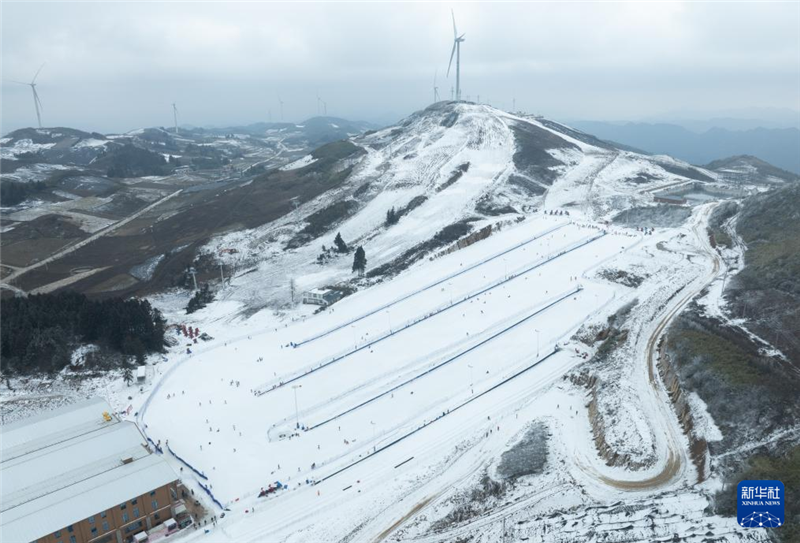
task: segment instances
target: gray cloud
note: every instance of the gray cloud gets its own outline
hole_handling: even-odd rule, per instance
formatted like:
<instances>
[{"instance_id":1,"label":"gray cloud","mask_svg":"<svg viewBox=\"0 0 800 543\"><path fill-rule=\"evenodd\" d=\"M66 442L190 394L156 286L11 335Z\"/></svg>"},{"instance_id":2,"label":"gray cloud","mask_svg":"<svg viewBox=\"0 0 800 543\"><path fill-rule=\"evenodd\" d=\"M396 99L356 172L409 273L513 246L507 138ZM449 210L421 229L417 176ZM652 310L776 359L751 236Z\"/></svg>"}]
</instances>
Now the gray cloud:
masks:
<instances>
[{"instance_id":1,"label":"gray cloud","mask_svg":"<svg viewBox=\"0 0 800 543\"><path fill-rule=\"evenodd\" d=\"M436 69L441 97L449 97L452 80L445 77L452 36L449 9L455 9L460 31L467 33L463 51L463 94L510 109L514 97L519 108L559 118L632 119L687 109L703 111L749 107L786 107L800 110L800 3L538 3L534 4L334 3L12 3L5 2L2 20L2 132L32 124L35 118L29 89L4 80L30 78L41 63L47 61L38 83L46 124L110 131L170 123L172 101L178 102L183 122L197 125L245 123L278 118L277 92L284 98L286 119L299 121L317 113L316 92L327 101L329 114L375 121L400 116L429 104Z\"/></svg>"}]
</instances>

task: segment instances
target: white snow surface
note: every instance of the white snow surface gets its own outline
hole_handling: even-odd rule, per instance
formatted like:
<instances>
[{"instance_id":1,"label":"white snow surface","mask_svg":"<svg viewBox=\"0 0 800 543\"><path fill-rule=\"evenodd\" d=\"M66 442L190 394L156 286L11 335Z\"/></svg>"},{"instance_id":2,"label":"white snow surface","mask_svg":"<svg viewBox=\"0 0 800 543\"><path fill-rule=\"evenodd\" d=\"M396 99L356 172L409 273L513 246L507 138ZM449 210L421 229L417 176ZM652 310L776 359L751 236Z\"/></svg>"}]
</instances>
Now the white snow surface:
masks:
<instances>
[{"instance_id":1,"label":"white snow surface","mask_svg":"<svg viewBox=\"0 0 800 543\"><path fill-rule=\"evenodd\" d=\"M297 160L280 168L283 171L287 171L297 169L313 164L316 160L310 153Z\"/></svg>"},{"instance_id":2,"label":"white snow surface","mask_svg":"<svg viewBox=\"0 0 800 543\"><path fill-rule=\"evenodd\" d=\"M481 242L441 258L419 264L393 280L361 291L313 317L301 308L286 318L266 309L247 319L232 317L239 303L222 300L184 319L216 338L210 343L180 343L142 393L133 392L132 410L150 438L168 444L172 451L209 478L206 482L169 452L165 456L199 494L202 482L230 512L211 533L213 541L375 541L391 533L390 540L450 541L465 534L492 542L503 516L515 519L514 534L543 541L571 541L589 536L599 522L620 528L630 523L643 540L666 534L667 519L680 514L685 520L670 529L686 535L702 528L733 541L743 540L733 521L704 514L709 499L703 488L686 490L694 475L690 462L664 483L637 492L608 486L603 479L637 480L658 473L670 447L664 424L678 426L668 403L656 410L646 381L628 373L643 362L635 357L612 372L626 391L616 404L625 415L609 431L624 432L633 452L643 442L654 460L640 471L607 466L594 447L584 393L562 378L583 363L584 345L570 340L581 325L602 322L635 294L683 289L669 263L686 257L663 251L666 262L651 258L659 241L678 240L697 255L685 233L671 229L647 238L623 229L605 230L595 223L540 214ZM456 524L446 533L431 533L431 522L451 511L459 492L466 492L535 419L545 421L553 434L546 472L526 478L513 490L520 504L510 509L500 504L482 521ZM648 270L653 285L638 291L594 278L595 269L630 265ZM258 499L258 491L278 480L289 489ZM634 518L615 510L621 499L641 513ZM560 533L550 515L570 522L569 536ZM176 308L178 300L172 294L156 300L157 305ZM700 265L685 272L687 282L707 269ZM525 527L515 521L540 515L540 521ZM645 518L648 513L665 522L656 527ZM204 539L202 532L186 534L188 539ZM661 273L674 275L663 285ZM549 357L557 342L561 349Z\"/></svg>"}]
</instances>

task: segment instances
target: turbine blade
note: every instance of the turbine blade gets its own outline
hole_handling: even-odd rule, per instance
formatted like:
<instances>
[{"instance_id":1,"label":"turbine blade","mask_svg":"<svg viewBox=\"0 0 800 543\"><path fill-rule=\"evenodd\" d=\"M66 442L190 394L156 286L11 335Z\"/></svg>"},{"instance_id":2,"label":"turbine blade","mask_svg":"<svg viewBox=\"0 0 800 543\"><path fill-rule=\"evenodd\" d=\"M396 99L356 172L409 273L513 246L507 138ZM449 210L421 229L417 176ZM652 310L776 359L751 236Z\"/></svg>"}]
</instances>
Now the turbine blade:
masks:
<instances>
[{"instance_id":1,"label":"turbine blade","mask_svg":"<svg viewBox=\"0 0 800 543\"><path fill-rule=\"evenodd\" d=\"M457 42L454 42L453 48L452 50L447 72L447 77L449 77L449 75L452 63L456 50Z\"/></svg>"},{"instance_id":2,"label":"turbine blade","mask_svg":"<svg viewBox=\"0 0 800 543\"><path fill-rule=\"evenodd\" d=\"M33 92L34 98L39 107L39 108L43 110L43 106L40 99L37 91L33 87Z\"/></svg>"},{"instance_id":3,"label":"turbine blade","mask_svg":"<svg viewBox=\"0 0 800 543\"><path fill-rule=\"evenodd\" d=\"M32 82L30 83L34 84L39 74L46 63L43 63L37 71L33 78Z\"/></svg>"},{"instance_id":4,"label":"turbine blade","mask_svg":"<svg viewBox=\"0 0 800 543\"><path fill-rule=\"evenodd\" d=\"M454 34L454 38L457 37L458 34L457 33L456 24L453 10L451 8L451 13L453 25Z\"/></svg>"},{"instance_id":5,"label":"turbine blade","mask_svg":"<svg viewBox=\"0 0 800 543\"><path fill-rule=\"evenodd\" d=\"M465 37L464 39L465 33L461 35L458 39L460 41L465 41Z\"/></svg>"},{"instance_id":6,"label":"turbine blade","mask_svg":"<svg viewBox=\"0 0 800 543\"><path fill-rule=\"evenodd\" d=\"M14 80L6 80L6 81L14 83L26 85L30 85L30 83Z\"/></svg>"}]
</instances>

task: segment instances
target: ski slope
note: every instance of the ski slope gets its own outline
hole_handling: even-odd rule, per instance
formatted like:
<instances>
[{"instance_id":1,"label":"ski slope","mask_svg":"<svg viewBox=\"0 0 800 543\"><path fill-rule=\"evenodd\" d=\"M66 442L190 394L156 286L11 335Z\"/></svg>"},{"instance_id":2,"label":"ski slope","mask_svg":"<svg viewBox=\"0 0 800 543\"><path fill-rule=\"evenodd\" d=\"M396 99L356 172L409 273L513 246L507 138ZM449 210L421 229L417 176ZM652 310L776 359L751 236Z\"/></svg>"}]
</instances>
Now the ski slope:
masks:
<instances>
[{"instance_id":1,"label":"ski slope","mask_svg":"<svg viewBox=\"0 0 800 543\"><path fill-rule=\"evenodd\" d=\"M172 451L207 477L214 496L225 505L258 503L258 490L277 480L291 488L268 499L277 520L286 497L297 492L312 496L354 483L380 467L394 466L437 442L441 431L455 432L454 437L467 438L481 432L487 420L474 414L497 410L516 390L549 384L580 360L565 350L556 350L589 318L615 300L616 286L584 279L584 273L636 243L630 235L566 221L564 217L538 216L494 236L491 244L480 243L419 266L393 281L346 298L326 312L282 328L266 329L201 349L176 361L138 412L149 438L168 444ZM259 385L292 378L296 381L258 394ZM291 349L291 338L316 336L316 340ZM344 355L335 365L319 367L326 361ZM306 480L322 482L307 486Z\"/></svg>"}]
</instances>

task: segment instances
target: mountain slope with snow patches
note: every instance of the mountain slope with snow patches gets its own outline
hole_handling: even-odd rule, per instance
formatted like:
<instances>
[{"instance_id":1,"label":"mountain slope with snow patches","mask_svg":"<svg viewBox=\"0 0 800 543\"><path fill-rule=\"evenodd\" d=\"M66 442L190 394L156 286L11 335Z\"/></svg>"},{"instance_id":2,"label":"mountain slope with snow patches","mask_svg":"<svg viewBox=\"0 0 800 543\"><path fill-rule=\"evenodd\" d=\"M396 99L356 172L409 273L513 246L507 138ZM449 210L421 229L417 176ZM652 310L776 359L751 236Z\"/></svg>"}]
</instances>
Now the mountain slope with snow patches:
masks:
<instances>
[{"instance_id":1,"label":"mountain slope with snow patches","mask_svg":"<svg viewBox=\"0 0 800 543\"><path fill-rule=\"evenodd\" d=\"M240 295L230 294L252 307L288 301L287 277L294 277L301 290L332 284L351 278L351 256L328 252L337 231L352 248L361 245L366 249L369 271L382 276L387 268L397 272L467 233L504 219L520 217L540 209L578 211L588 218L607 218L622 209L652 202L650 191L666 186L713 178L717 175L666 157L651 157L617 149L612 145L558 123L507 113L488 106L468 103L440 102L411 115L397 125L348 140L363 152L343 158L324 171L312 156L289 166L296 175L307 177L345 176L344 180L280 219L256 229L239 231L215 239L204 249L227 264L248 275L247 280L235 281ZM390 209L400 215L397 224L385 224Z\"/></svg>"}]
</instances>

